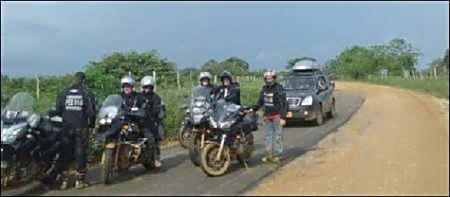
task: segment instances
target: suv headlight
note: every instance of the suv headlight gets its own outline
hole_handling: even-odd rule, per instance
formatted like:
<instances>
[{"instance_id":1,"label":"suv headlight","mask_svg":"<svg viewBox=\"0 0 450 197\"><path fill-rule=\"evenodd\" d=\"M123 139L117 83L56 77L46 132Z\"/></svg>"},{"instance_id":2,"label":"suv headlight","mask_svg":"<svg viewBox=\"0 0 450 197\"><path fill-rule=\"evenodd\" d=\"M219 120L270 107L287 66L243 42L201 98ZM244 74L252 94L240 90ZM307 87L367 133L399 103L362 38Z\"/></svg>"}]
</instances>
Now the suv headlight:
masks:
<instances>
[{"instance_id":1,"label":"suv headlight","mask_svg":"<svg viewBox=\"0 0 450 197\"><path fill-rule=\"evenodd\" d=\"M303 99L301 106L302 105L312 105L313 101L313 97L311 95L306 97Z\"/></svg>"}]
</instances>

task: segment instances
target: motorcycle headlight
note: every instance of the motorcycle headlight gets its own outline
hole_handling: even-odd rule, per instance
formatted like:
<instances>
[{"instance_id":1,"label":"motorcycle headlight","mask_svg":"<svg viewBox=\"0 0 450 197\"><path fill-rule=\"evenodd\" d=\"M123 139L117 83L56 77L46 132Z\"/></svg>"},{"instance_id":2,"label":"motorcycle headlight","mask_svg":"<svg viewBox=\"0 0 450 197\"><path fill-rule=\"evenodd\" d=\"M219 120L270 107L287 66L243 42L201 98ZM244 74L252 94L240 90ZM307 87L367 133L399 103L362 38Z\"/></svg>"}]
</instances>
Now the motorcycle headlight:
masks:
<instances>
[{"instance_id":1,"label":"motorcycle headlight","mask_svg":"<svg viewBox=\"0 0 450 197\"><path fill-rule=\"evenodd\" d=\"M18 136L19 132L23 131L24 125L22 125L27 123L22 123L18 125L17 125L7 128L2 129L1 134L1 142L4 143L9 143L13 141Z\"/></svg>"},{"instance_id":2,"label":"motorcycle headlight","mask_svg":"<svg viewBox=\"0 0 450 197\"><path fill-rule=\"evenodd\" d=\"M40 116L36 114L32 114L27 120L27 121L29 124L31 128L36 128L38 125L40 120Z\"/></svg>"},{"instance_id":3,"label":"motorcycle headlight","mask_svg":"<svg viewBox=\"0 0 450 197\"><path fill-rule=\"evenodd\" d=\"M103 118L99 120L99 124L101 125L110 124L112 123L112 119L108 117L104 118Z\"/></svg>"},{"instance_id":4,"label":"motorcycle headlight","mask_svg":"<svg viewBox=\"0 0 450 197\"><path fill-rule=\"evenodd\" d=\"M192 109L192 112L196 114L203 113L204 110L202 108L196 107Z\"/></svg>"},{"instance_id":5,"label":"motorcycle headlight","mask_svg":"<svg viewBox=\"0 0 450 197\"><path fill-rule=\"evenodd\" d=\"M216 121L212 118L210 118L210 123L213 128L218 128L218 125Z\"/></svg>"},{"instance_id":6,"label":"motorcycle headlight","mask_svg":"<svg viewBox=\"0 0 450 197\"><path fill-rule=\"evenodd\" d=\"M303 100L301 105L312 105L313 101L313 97L311 95L304 98L306 99Z\"/></svg>"},{"instance_id":7,"label":"motorcycle headlight","mask_svg":"<svg viewBox=\"0 0 450 197\"><path fill-rule=\"evenodd\" d=\"M220 128L228 128L232 126L233 122L234 121L227 121L219 123Z\"/></svg>"}]
</instances>

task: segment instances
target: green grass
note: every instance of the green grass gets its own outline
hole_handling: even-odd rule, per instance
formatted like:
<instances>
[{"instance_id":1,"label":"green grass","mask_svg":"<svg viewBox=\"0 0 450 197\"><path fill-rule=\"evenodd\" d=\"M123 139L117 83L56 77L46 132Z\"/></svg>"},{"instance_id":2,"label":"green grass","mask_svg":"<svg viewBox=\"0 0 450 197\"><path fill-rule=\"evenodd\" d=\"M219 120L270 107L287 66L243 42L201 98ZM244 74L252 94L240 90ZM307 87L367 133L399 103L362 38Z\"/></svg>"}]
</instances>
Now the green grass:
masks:
<instances>
[{"instance_id":1,"label":"green grass","mask_svg":"<svg viewBox=\"0 0 450 197\"><path fill-rule=\"evenodd\" d=\"M449 99L449 78L435 79L403 79L400 77L388 77L386 78L374 78L362 80L358 80L358 81L376 84L380 85L384 85L396 87L404 89L407 89L428 94L435 96L435 97ZM344 80L347 81L353 81L351 80Z\"/></svg>"}]
</instances>

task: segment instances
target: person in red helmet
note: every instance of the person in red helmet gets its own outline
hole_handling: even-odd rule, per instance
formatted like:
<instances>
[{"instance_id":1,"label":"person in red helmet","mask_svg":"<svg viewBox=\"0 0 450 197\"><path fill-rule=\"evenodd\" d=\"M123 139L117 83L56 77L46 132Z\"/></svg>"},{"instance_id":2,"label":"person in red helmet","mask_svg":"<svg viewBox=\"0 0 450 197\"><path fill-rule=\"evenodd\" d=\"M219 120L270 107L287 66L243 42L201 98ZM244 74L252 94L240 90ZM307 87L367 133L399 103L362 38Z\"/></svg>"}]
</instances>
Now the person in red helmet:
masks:
<instances>
[{"instance_id":1,"label":"person in red helmet","mask_svg":"<svg viewBox=\"0 0 450 197\"><path fill-rule=\"evenodd\" d=\"M266 155L262 159L263 162L271 161L276 163L280 162L280 156L283 152L282 133L282 127L286 124L285 119L287 112L287 108L286 93L283 87L276 80L276 73L274 69L268 69L264 74L264 78L265 84L261 90L259 99L257 103L253 108L254 111L256 111L262 107L264 107L264 116L265 133Z\"/></svg>"}]
</instances>

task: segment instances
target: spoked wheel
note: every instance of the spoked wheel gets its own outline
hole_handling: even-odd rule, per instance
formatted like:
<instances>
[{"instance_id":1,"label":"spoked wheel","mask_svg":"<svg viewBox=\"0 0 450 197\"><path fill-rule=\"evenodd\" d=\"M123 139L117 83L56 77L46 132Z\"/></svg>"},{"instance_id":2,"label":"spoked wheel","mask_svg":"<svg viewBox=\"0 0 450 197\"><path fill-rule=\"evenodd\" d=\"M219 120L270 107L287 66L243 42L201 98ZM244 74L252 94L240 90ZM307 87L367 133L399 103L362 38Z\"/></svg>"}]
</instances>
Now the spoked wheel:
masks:
<instances>
[{"instance_id":1,"label":"spoked wheel","mask_svg":"<svg viewBox=\"0 0 450 197\"><path fill-rule=\"evenodd\" d=\"M181 128L180 127L179 136L179 140L180 146L186 149L188 148L189 143L189 139L191 135L192 131L192 129L184 124L183 124Z\"/></svg>"},{"instance_id":2,"label":"spoked wheel","mask_svg":"<svg viewBox=\"0 0 450 197\"><path fill-rule=\"evenodd\" d=\"M190 138L189 143L189 147L188 147L190 159L195 166L200 166L201 164L201 147L200 149L201 143L201 133L193 133Z\"/></svg>"},{"instance_id":3,"label":"spoked wheel","mask_svg":"<svg viewBox=\"0 0 450 197\"><path fill-rule=\"evenodd\" d=\"M202 169L207 175L212 176L220 176L226 173L226 172L229 168L231 163L231 159L230 150L228 146L224 146L220 157L219 160L215 160L218 153L220 146L221 145L215 144L207 144L202 151L201 159Z\"/></svg>"}]
</instances>

